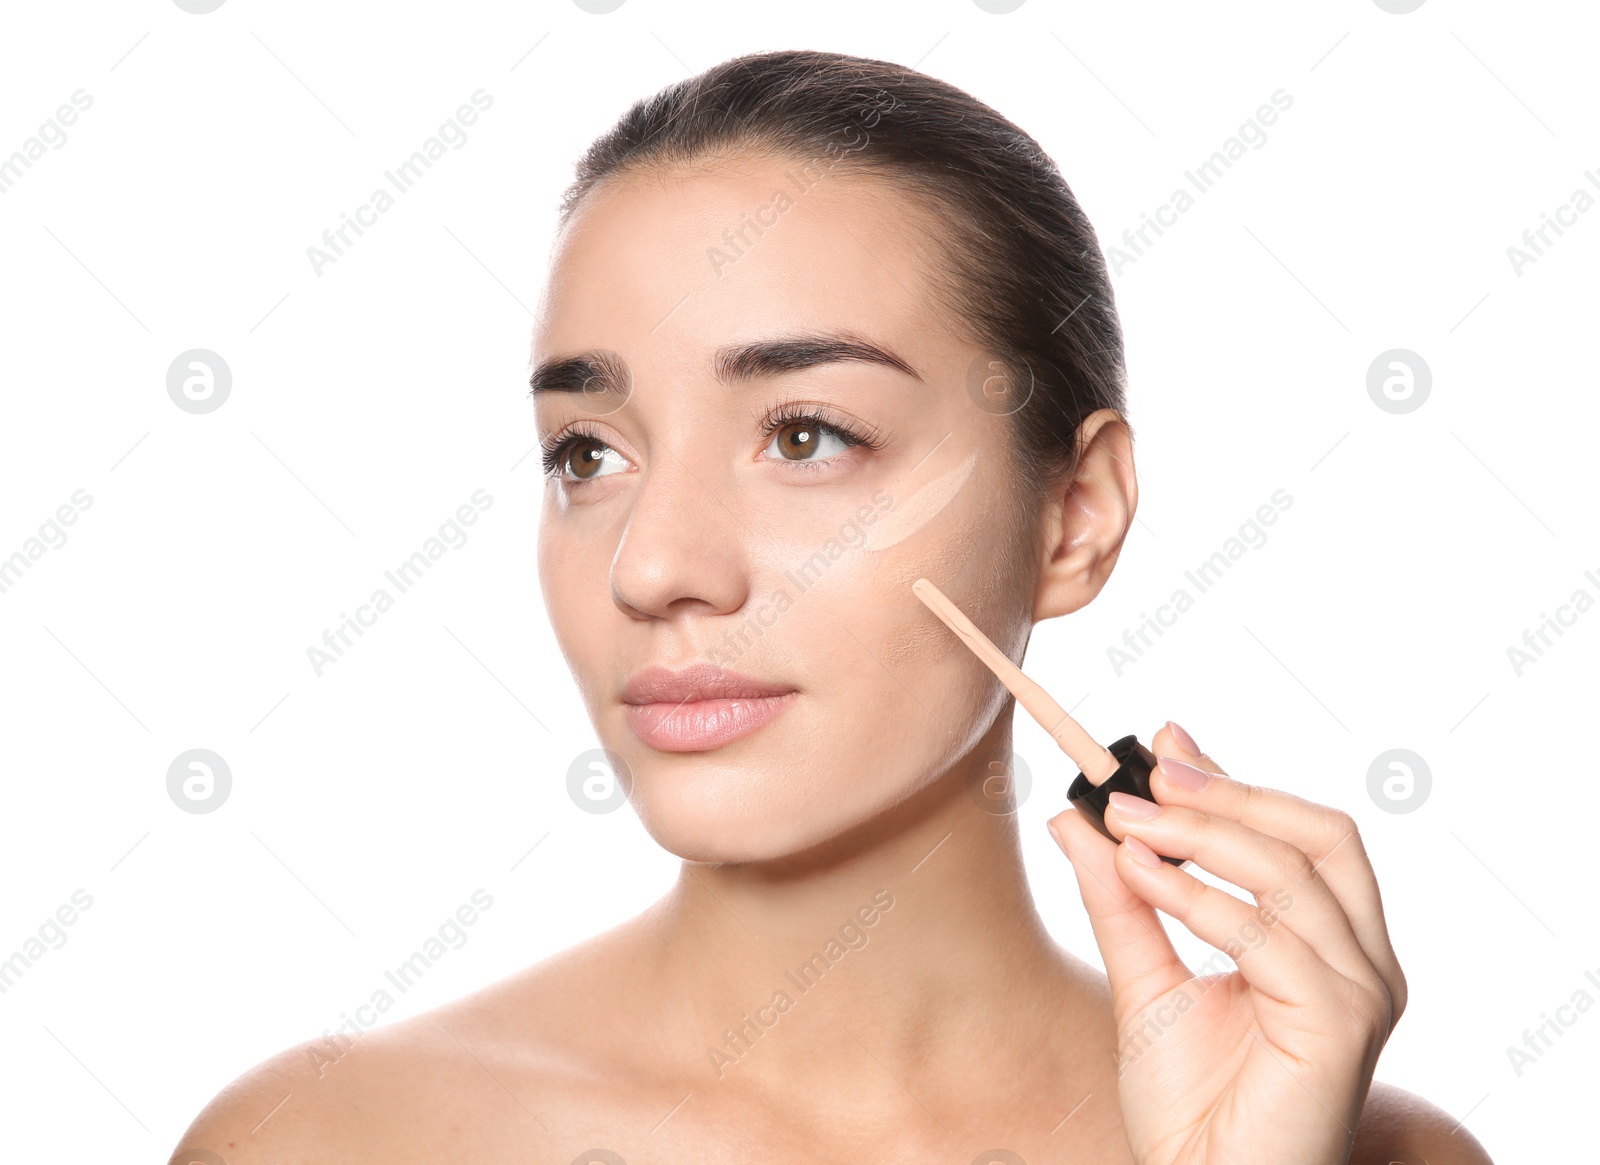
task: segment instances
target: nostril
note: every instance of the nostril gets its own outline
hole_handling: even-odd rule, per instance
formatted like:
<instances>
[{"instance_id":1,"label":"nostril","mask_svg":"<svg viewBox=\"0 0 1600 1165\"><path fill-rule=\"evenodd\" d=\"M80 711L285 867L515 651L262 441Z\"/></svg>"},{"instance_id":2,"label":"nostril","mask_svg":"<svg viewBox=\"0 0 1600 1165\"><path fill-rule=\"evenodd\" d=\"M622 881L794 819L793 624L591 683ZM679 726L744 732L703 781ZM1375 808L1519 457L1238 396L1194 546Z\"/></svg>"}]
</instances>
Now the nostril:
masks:
<instances>
[{"instance_id":1,"label":"nostril","mask_svg":"<svg viewBox=\"0 0 1600 1165\"><path fill-rule=\"evenodd\" d=\"M642 620L722 615L740 610L751 593L747 550L723 523L720 535L685 505L643 520L636 509L612 560L609 583L613 603L631 618Z\"/></svg>"}]
</instances>

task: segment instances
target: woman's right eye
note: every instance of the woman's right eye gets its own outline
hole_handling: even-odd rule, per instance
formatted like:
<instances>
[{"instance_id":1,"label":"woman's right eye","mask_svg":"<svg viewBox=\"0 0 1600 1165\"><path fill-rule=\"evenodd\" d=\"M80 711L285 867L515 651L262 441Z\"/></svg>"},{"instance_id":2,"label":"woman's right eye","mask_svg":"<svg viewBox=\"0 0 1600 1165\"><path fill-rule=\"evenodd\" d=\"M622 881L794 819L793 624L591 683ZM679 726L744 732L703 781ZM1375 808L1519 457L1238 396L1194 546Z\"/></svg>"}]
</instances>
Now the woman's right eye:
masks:
<instances>
[{"instance_id":1,"label":"woman's right eye","mask_svg":"<svg viewBox=\"0 0 1600 1165\"><path fill-rule=\"evenodd\" d=\"M562 481L588 481L601 476L624 471L628 461L613 449L594 438L577 436L561 445L550 454L548 471Z\"/></svg>"}]
</instances>

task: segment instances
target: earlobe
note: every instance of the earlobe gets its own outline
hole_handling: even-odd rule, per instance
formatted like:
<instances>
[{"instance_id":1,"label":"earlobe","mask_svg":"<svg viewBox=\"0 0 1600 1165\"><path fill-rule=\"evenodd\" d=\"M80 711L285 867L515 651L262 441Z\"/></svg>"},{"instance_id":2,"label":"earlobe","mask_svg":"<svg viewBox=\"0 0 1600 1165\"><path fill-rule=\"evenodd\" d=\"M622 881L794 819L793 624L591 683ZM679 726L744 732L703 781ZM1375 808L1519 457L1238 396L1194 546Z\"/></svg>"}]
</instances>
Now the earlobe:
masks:
<instances>
[{"instance_id":1,"label":"earlobe","mask_svg":"<svg viewBox=\"0 0 1600 1165\"><path fill-rule=\"evenodd\" d=\"M1040 571L1033 618L1035 622L1070 613L1088 604L1102 589L1116 563L1136 510L1138 494L1131 433L1125 419L1115 410L1105 407L1088 416L1079 429L1080 460L1073 476L1053 490L1041 512L1042 531Z\"/></svg>"}]
</instances>

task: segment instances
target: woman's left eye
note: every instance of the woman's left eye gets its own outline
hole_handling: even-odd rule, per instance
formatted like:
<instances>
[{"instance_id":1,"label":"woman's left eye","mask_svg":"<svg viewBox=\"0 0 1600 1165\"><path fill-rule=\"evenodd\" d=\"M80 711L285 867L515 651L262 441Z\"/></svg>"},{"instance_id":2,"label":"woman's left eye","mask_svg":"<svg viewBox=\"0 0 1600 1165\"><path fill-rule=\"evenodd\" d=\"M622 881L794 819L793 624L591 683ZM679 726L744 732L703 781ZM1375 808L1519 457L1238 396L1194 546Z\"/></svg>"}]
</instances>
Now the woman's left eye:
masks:
<instances>
[{"instance_id":1,"label":"woman's left eye","mask_svg":"<svg viewBox=\"0 0 1600 1165\"><path fill-rule=\"evenodd\" d=\"M803 420L783 424L774 433L771 441L763 452L770 455L775 453L777 458L792 461L806 461L819 460L838 455L854 443L838 429L816 420Z\"/></svg>"}]
</instances>

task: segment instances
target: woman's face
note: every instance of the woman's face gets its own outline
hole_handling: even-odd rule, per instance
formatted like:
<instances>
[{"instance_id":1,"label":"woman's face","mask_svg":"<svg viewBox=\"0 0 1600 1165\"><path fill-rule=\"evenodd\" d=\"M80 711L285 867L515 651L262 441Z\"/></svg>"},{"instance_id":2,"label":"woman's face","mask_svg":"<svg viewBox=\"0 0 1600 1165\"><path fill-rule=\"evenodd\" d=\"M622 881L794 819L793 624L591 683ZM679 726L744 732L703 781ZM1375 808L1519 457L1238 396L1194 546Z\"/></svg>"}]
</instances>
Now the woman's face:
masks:
<instances>
[{"instance_id":1,"label":"woman's face","mask_svg":"<svg viewBox=\"0 0 1600 1165\"><path fill-rule=\"evenodd\" d=\"M795 854L871 820L947 771L988 733L1007 694L910 591L919 576L934 581L1015 659L1028 639L1033 599L1032 519L1018 495L1009 417L980 406L985 354L960 338L934 305L929 217L878 179L833 172L802 193L798 161L751 155L693 169L639 173L595 188L574 215L557 248L534 341L536 424L555 465L546 479L538 558L545 605L601 741L631 772L631 800L649 832L669 851L697 861L757 861Z\"/></svg>"}]
</instances>

